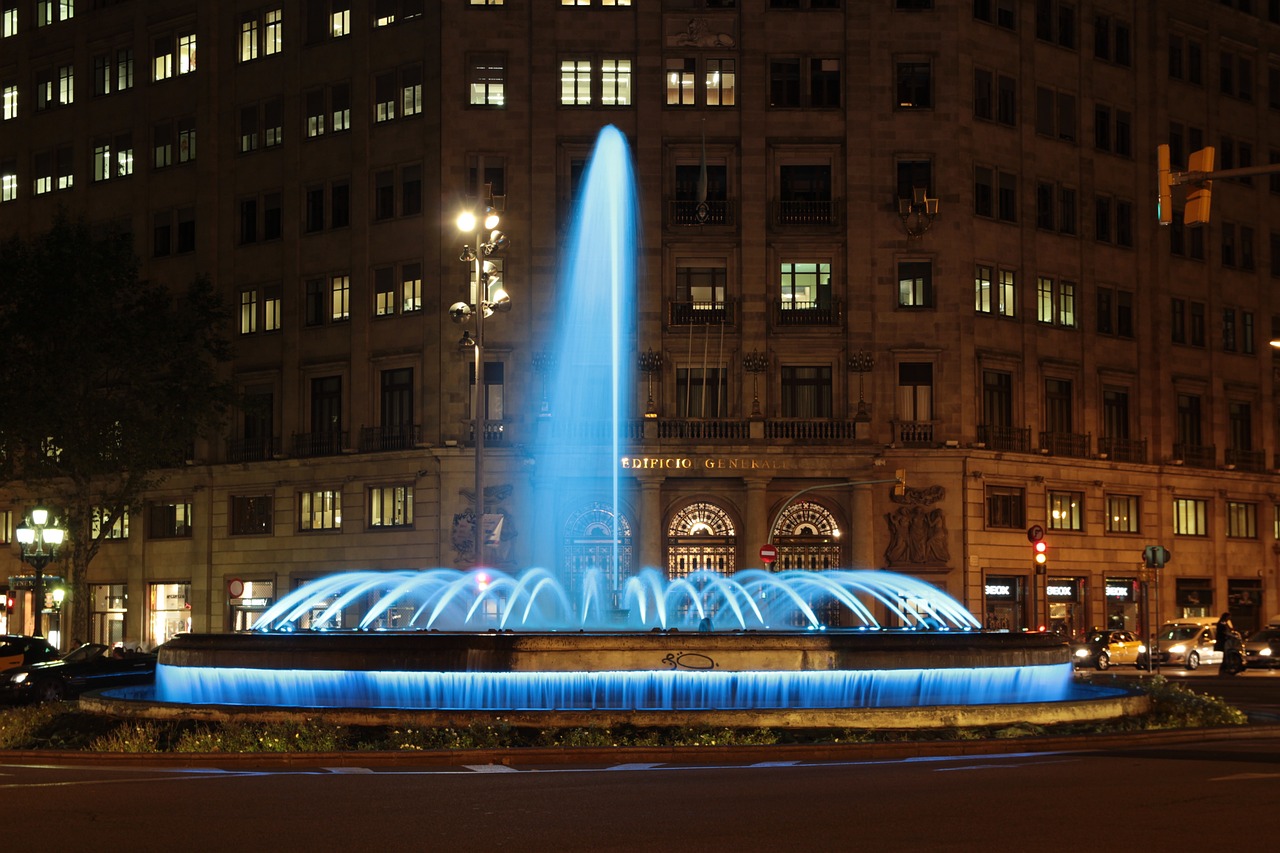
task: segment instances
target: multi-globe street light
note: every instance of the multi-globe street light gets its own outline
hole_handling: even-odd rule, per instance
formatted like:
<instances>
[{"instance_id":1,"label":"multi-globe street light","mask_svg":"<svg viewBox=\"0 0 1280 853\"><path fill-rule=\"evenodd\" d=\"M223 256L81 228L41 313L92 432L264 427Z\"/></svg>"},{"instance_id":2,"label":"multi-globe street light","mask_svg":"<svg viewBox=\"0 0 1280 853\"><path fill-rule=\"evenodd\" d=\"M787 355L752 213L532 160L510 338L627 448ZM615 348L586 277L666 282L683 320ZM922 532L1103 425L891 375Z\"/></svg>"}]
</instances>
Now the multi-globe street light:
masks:
<instances>
[{"instance_id":1,"label":"multi-globe street light","mask_svg":"<svg viewBox=\"0 0 1280 853\"><path fill-rule=\"evenodd\" d=\"M29 513L22 524L16 528L15 534L20 546L22 560L34 569L33 597L34 623L32 636L41 636L41 625L44 606L44 569L57 559L59 549L65 539L65 531L51 515L50 511L42 506L35 506Z\"/></svg>"},{"instance_id":2,"label":"multi-globe street light","mask_svg":"<svg viewBox=\"0 0 1280 853\"><path fill-rule=\"evenodd\" d=\"M474 561L477 568L484 565L485 526L484 463L486 412L483 353L484 345L484 321L496 311L503 312L510 310L510 298L503 287L497 265L487 258L507 246L507 237L498 228L500 217L494 209L485 207L479 216L472 210L464 210L457 218L457 228L465 234L474 235L474 247L465 244L459 260L472 265L470 302L455 302L448 311L452 320L460 324L474 318L475 333L473 338L465 331L460 344L474 348L473 435L475 484Z\"/></svg>"}]
</instances>

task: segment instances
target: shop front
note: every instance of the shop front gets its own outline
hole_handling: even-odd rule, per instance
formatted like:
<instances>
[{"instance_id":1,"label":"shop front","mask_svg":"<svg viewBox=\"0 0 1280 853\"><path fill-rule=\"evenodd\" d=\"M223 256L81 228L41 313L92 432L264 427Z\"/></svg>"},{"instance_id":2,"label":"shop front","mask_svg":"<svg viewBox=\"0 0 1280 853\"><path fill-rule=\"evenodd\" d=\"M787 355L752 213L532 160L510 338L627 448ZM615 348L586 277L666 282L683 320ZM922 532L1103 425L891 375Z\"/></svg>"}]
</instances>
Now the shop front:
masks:
<instances>
[{"instance_id":1,"label":"shop front","mask_svg":"<svg viewBox=\"0 0 1280 853\"><path fill-rule=\"evenodd\" d=\"M1262 601L1263 597L1262 581L1258 579L1227 578L1227 600L1233 623L1238 631L1247 636L1263 625Z\"/></svg>"},{"instance_id":2,"label":"shop front","mask_svg":"<svg viewBox=\"0 0 1280 853\"><path fill-rule=\"evenodd\" d=\"M1220 615L1215 612L1213 582L1211 578L1176 578L1175 583L1175 617L1180 618L1205 618Z\"/></svg>"},{"instance_id":3,"label":"shop front","mask_svg":"<svg viewBox=\"0 0 1280 853\"><path fill-rule=\"evenodd\" d=\"M1071 639L1086 631L1089 627L1085 600L1086 582L1084 577L1050 577L1046 584L1046 597L1049 615L1048 630L1061 636L1065 639Z\"/></svg>"},{"instance_id":4,"label":"shop front","mask_svg":"<svg viewBox=\"0 0 1280 853\"><path fill-rule=\"evenodd\" d=\"M1104 581L1104 603L1106 622L1106 628L1114 630L1127 630L1143 634L1140 612L1139 582L1134 577L1107 577Z\"/></svg>"},{"instance_id":5,"label":"shop front","mask_svg":"<svg viewBox=\"0 0 1280 853\"><path fill-rule=\"evenodd\" d=\"M985 617L983 621L985 630L1014 632L1027 630L1029 610L1027 598L1028 583L1026 577L1015 575L987 575L984 582Z\"/></svg>"}]
</instances>

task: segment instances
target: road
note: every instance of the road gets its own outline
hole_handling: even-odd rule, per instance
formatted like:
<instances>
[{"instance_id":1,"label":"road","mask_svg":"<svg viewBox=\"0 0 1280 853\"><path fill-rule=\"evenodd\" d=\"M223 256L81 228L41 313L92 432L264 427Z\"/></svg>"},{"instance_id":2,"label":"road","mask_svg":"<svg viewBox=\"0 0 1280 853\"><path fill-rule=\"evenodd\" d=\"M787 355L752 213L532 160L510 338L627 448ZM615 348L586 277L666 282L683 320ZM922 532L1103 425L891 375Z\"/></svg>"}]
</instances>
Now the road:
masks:
<instances>
[{"instance_id":1,"label":"road","mask_svg":"<svg viewBox=\"0 0 1280 853\"><path fill-rule=\"evenodd\" d=\"M1069 750L886 760L725 761L718 766L647 763L554 766L523 763L444 767L277 767L177 769L157 766L108 766L86 763L0 764L0 799L6 820L0 833L4 850L223 851L239 848L314 853L363 850L484 851L808 851L814 849L916 851L1023 851L1040 849L1157 851L1167 849L1280 849L1280 732L1239 739L1102 749L1084 737ZM1203 671L1185 679L1207 693L1239 692L1261 707L1274 703L1280 691L1280 675L1255 673L1229 680Z\"/></svg>"}]
</instances>

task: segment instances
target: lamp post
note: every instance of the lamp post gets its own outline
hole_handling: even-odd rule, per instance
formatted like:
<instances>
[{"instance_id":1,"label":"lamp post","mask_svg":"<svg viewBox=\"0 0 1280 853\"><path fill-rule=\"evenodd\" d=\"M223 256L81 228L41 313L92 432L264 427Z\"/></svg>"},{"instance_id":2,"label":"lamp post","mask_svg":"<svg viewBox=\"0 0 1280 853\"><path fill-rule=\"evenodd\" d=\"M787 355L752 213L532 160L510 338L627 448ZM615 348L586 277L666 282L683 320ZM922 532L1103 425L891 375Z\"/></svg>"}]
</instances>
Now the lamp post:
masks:
<instances>
[{"instance_id":1,"label":"lamp post","mask_svg":"<svg viewBox=\"0 0 1280 853\"><path fill-rule=\"evenodd\" d=\"M647 375L648 397L645 418L658 418L658 413L653 394L653 375L662 369L662 355L649 348L647 352L639 354L638 360L640 369Z\"/></svg>"},{"instance_id":2,"label":"lamp post","mask_svg":"<svg viewBox=\"0 0 1280 853\"><path fill-rule=\"evenodd\" d=\"M507 245L507 236L497 229L500 219L496 210L486 207L478 217L473 210L465 210L457 217L457 226L460 232L474 235L474 248L465 244L459 260L472 265L470 302L456 302L448 310L454 322L463 323L472 318L476 321L474 338L465 331L461 344L474 347L474 400L473 431L475 490L474 560L476 567L484 566L484 517L485 513L484 480L484 461L486 418L483 351L484 345L484 320L496 311L509 311L511 299L503 288L496 264L486 259Z\"/></svg>"},{"instance_id":3,"label":"lamp post","mask_svg":"<svg viewBox=\"0 0 1280 853\"><path fill-rule=\"evenodd\" d=\"M755 349L743 356L743 368L753 375L753 391L752 416L757 418L762 416L758 394L758 375L768 369L768 358L766 354Z\"/></svg>"},{"instance_id":4,"label":"lamp post","mask_svg":"<svg viewBox=\"0 0 1280 853\"><path fill-rule=\"evenodd\" d=\"M41 636L41 626L44 603L44 568L57 559L58 551L64 540L65 531L50 514L49 510L41 506L35 506L15 531L21 550L21 560L34 568L34 627L32 636Z\"/></svg>"},{"instance_id":5,"label":"lamp post","mask_svg":"<svg viewBox=\"0 0 1280 853\"><path fill-rule=\"evenodd\" d=\"M860 350L848 359L849 368L858 374L859 380L859 392L858 405L854 420L855 424L855 441L864 442L870 440L870 413L864 398L864 378L866 373L871 371L874 366L874 356L866 350Z\"/></svg>"}]
</instances>

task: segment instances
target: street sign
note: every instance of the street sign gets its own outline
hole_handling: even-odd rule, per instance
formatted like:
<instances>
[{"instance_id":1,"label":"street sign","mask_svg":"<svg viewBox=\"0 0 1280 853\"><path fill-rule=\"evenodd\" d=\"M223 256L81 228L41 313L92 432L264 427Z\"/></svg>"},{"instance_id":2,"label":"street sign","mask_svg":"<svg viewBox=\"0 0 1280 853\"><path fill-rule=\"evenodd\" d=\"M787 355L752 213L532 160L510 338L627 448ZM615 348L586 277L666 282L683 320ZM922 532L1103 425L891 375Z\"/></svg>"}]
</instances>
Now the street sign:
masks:
<instances>
[{"instance_id":1,"label":"street sign","mask_svg":"<svg viewBox=\"0 0 1280 853\"><path fill-rule=\"evenodd\" d=\"M766 564L773 563L777 558L778 553L776 547L770 544L762 546L759 553L761 560Z\"/></svg>"},{"instance_id":2,"label":"street sign","mask_svg":"<svg viewBox=\"0 0 1280 853\"><path fill-rule=\"evenodd\" d=\"M1037 542L1043 539L1045 533L1044 528L1040 525L1033 525L1027 529L1027 537L1030 542Z\"/></svg>"}]
</instances>

